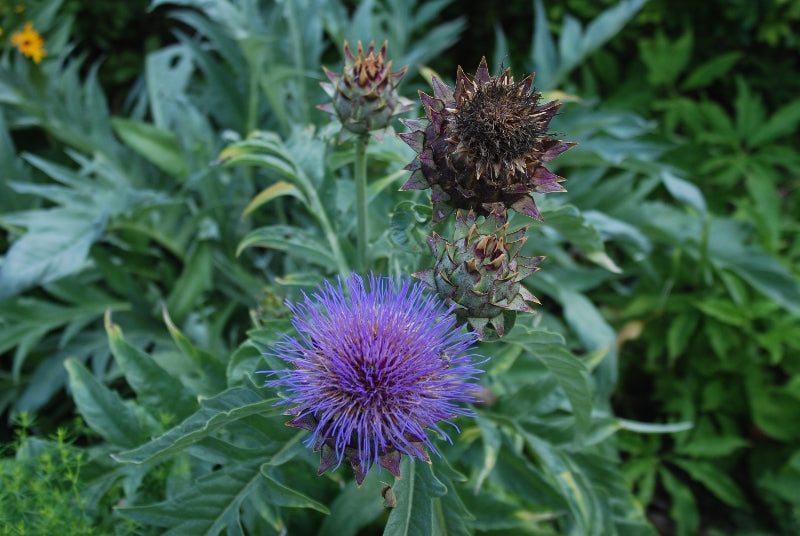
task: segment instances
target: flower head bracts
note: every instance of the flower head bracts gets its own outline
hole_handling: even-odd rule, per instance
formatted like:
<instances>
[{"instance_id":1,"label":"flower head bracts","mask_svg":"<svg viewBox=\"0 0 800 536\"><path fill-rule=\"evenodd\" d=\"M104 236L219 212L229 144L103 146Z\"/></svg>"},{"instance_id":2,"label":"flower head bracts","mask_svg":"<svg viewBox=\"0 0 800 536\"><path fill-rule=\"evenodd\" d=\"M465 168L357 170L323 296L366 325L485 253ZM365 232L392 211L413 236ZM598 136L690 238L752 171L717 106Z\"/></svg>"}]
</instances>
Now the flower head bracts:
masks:
<instances>
[{"instance_id":1,"label":"flower head bracts","mask_svg":"<svg viewBox=\"0 0 800 536\"><path fill-rule=\"evenodd\" d=\"M408 282L396 283L386 278L371 276L367 284L355 273L347 282L347 289L326 283L301 302L289 305L294 314L293 324L297 332L297 337L284 336L271 353L293 366L289 369L271 372L279 375L278 379L268 381L267 385L285 388L287 398L283 403L294 405L286 413L295 417L286 424L311 431L307 444L321 453L319 475L348 458L360 485L373 463L377 463L399 477L399 459L404 454L430 462L427 449L437 452L426 432L429 427L450 440L438 424L459 415L472 414L459 403L475 401L477 370L469 350L476 340L475 333L460 331L450 309L435 296L423 294L423 285Z\"/></svg>"},{"instance_id":2,"label":"flower head bracts","mask_svg":"<svg viewBox=\"0 0 800 536\"><path fill-rule=\"evenodd\" d=\"M432 188L433 222L441 221L455 209L472 210L479 214L488 214L497 203L538 220L543 219L530 194L564 191L560 183L566 180L550 171L543 165L576 144L553 139L548 132L549 124L562 105L555 101L540 103L542 95L532 90L533 74L516 84L508 69L498 77L490 77L485 56L471 79L458 67L455 88L451 88L437 79L433 79L433 97L420 91L420 96L427 118L401 120L412 131L399 135L419 156L405 168L413 172L401 190Z\"/></svg>"},{"instance_id":3,"label":"flower head bracts","mask_svg":"<svg viewBox=\"0 0 800 536\"><path fill-rule=\"evenodd\" d=\"M514 320L516 312L533 312L532 304L539 304L538 299L521 283L525 278L539 270L538 265L545 257L527 257L518 254L526 240L527 226L508 233L507 213L499 203L489 207L492 211L480 224L473 210L466 214L457 211L453 242L448 241L434 232L428 241L436 260L434 267L412 275L437 292L439 296L457 306L456 315L467 321L482 339L487 325L491 325L501 338L507 329L506 320Z\"/></svg>"},{"instance_id":4,"label":"flower head bracts","mask_svg":"<svg viewBox=\"0 0 800 536\"><path fill-rule=\"evenodd\" d=\"M386 61L387 41L377 53L374 47L374 42L370 44L365 55L361 42L358 43L357 55L353 55L347 42L344 43L344 67L341 76L322 66L329 81L320 84L331 99L329 103L319 106L320 109L337 117L341 121L343 129L340 134L340 142L350 136L371 133L380 138L384 130L388 128L395 117L413 108L411 101L398 94L397 87L408 70L407 66L395 72L391 71L391 61Z\"/></svg>"}]
</instances>

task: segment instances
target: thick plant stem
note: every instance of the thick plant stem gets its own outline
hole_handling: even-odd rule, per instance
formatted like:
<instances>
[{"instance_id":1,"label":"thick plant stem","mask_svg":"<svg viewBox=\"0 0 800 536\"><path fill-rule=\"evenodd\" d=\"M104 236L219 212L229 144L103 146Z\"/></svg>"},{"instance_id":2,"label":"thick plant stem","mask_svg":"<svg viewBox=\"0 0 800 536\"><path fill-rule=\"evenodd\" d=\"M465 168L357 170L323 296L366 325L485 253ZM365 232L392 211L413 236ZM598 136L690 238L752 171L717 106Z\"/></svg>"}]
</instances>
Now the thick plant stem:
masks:
<instances>
[{"instance_id":1,"label":"thick plant stem","mask_svg":"<svg viewBox=\"0 0 800 536\"><path fill-rule=\"evenodd\" d=\"M357 219L357 254L359 270L363 272L368 269L367 258L368 222L367 201L366 152L369 142L369 136L359 136L355 141L354 168L356 191Z\"/></svg>"}]
</instances>

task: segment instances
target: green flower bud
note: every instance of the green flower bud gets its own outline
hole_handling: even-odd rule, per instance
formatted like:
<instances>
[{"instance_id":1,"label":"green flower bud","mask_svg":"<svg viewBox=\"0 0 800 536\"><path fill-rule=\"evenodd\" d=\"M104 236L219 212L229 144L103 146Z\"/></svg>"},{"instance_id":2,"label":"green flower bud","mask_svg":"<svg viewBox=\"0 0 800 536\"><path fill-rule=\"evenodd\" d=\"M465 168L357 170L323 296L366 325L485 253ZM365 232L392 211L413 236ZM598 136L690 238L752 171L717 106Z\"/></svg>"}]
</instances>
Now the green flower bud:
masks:
<instances>
[{"instance_id":1,"label":"green flower bud","mask_svg":"<svg viewBox=\"0 0 800 536\"><path fill-rule=\"evenodd\" d=\"M344 47L345 62L342 76L323 68L329 80L320 84L332 100L318 108L333 115L341 121L343 129L340 135L340 141L352 136L370 133L380 138L385 130L389 128L394 117L413 109L412 102L398 94L397 87L408 70L408 66L391 73L391 61L386 61L387 41L376 54L372 41L365 55L361 42L358 43L357 56L353 55L346 41Z\"/></svg>"},{"instance_id":2,"label":"green flower bud","mask_svg":"<svg viewBox=\"0 0 800 536\"><path fill-rule=\"evenodd\" d=\"M528 276L539 270L537 266L545 257L522 257L519 252L526 240L527 225L513 232L508 232L507 213L500 203L489 206L490 214L479 224L474 212L470 211L465 215L459 210L456 215L453 242L448 241L434 232L428 241L436 259L435 266L414 275L448 301L457 305L456 315L469 323L482 339L485 335L485 328L490 324L501 338L507 329L506 322L513 322L517 312L534 312L530 304L539 304L538 299L520 282Z\"/></svg>"}]
</instances>

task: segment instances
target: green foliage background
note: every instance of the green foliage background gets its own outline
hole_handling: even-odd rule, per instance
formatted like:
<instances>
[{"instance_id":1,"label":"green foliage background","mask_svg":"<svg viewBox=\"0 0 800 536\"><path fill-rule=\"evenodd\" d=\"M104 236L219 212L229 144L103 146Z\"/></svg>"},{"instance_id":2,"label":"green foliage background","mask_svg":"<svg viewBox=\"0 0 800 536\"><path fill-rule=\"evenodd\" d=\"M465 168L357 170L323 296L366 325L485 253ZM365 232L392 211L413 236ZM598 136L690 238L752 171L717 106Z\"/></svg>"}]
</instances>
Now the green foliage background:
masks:
<instances>
[{"instance_id":1,"label":"green foliage background","mask_svg":"<svg viewBox=\"0 0 800 536\"><path fill-rule=\"evenodd\" d=\"M0 407L4 421L0 523L5 533L266 534L796 534L800 529L800 224L800 135L800 42L792 29L800 17L800 1L666 2L660 0L507 2L474 12L457 2L184 0L122 3L29 2L22 18L3 9L0 81ZM323 101L321 64L339 70L342 40L388 42L393 66L412 66L400 90L412 99L435 75L452 84L457 64L472 73L484 54L495 72L508 65L517 77L535 70L537 87L565 103L553 129L579 146L555 160L569 192L536 199L546 221L531 227L524 255L548 255L542 270L525 281L544 303L537 316L523 317L502 341L481 343L487 362L484 383L498 398L474 419L458 419L461 434L432 465L404 462L401 481L391 482L399 507L385 510L381 490L391 475L371 473L360 489L344 468L317 478L314 456L273 405L280 395L262 387L252 371L272 367L261 353L291 327L283 300L354 267L353 145L335 143L339 127L314 107ZM371 269L404 276L430 265L427 193L398 192L413 154L396 137L369 145ZM27 19L45 36L48 56L36 66L9 45L7 37Z\"/></svg>"}]
</instances>

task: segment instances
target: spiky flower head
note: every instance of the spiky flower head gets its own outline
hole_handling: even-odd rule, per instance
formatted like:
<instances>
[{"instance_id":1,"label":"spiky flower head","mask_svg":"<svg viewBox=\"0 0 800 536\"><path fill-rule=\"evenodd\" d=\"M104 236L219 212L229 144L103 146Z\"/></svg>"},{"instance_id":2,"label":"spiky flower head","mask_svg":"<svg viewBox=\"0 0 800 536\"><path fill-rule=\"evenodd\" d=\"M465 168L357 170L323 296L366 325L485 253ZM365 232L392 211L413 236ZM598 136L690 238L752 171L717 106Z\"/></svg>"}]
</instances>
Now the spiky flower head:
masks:
<instances>
[{"instance_id":1,"label":"spiky flower head","mask_svg":"<svg viewBox=\"0 0 800 536\"><path fill-rule=\"evenodd\" d=\"M271 354L291 364L293 368L273 372L280 375L278 379L268 381L267 385L283 387L288 395L284 403L294 405L286 412L294 418L286 424L312 432L305 443L321 453L318 475L348 458L359 486L372 465L378 463L397 477L402 453L431 463L427 449L437 452L425 430L431 428L449 440L438 424L459 415L470 415L471 411L458 403L476 401L478 387L473 383L479 372L469 351L477 339L474 333L460 330L450 308L434 295L423 293L424 285L406 280L401 283L371 275L367 286L359 275L353 274L347 282L347 289L326 283L300 303L289 304L297 337L284 336Z\"/></svg>"},{"instance_id":2,"label":"spiky flower head","mask_svg":"<svg viewBox=\"0 0 800 536\"><path fill-rule=\"evenodd\" d=\"M414 275L448 301L457 304L456 314L471 325L482 339L485 335L485 328L490 324L501 338L506 330L506 322L513 322L516 312L533 312L531 305L541 303L522 283L522 279L539 270L538 265L545 257L529 257L518 255L526 239L527 226L508 233L507 211L498 203L488 207L491 211L480 224L474 212L457 211L453 241L448 241L434 232L428 241L436 259L435 266Z\"/></svg>"},{"instance_id":3,"label":"spiky flower head","mask_svg":"<svg viewBox=\"0 0 800 536\"><path fill-rule=\"evenodd\" d=\"M412 131L399 135L419 155L405 168L413 172L401 190L432 188L433 222L439 221L456 209L472 210L480 214L488 214L496 203L539 220L543 219L530 194L564 191L560 183L566 180L550 171L543 165L576 144L555 139L548 132L550 122L562 105L556 101L542 102L542 94L532 90L533 73L517 84L508 69L497 77L490 76L485 56L471 79L458 67L455 88L451 88L436 78L432 79L434 96L419 92L427 118L401 120Z\"/></svg>"},{"instance_id":4,"label":"spiky flower head","mask_svg":"<svg viewBox=\"0 0 800 536\"><path fill-rule=\"evenodd\" d=\"M342 76L334 73L322 66L329 81L320 84L332 101L318 107L337 117L342 122L343 129L340 135L340 141L352 135L364 135L371 132L378 137L389 127L394 117L413 108L411 101L398 95L397 86L408 70L408 66L391 73L391 61L386 62L387 41L376 54L373 41L371 42L365 55L362 44L358 42L357 55L353 55L346 40L344 46L344 67Z\"/></svg>"}]
</instances>

